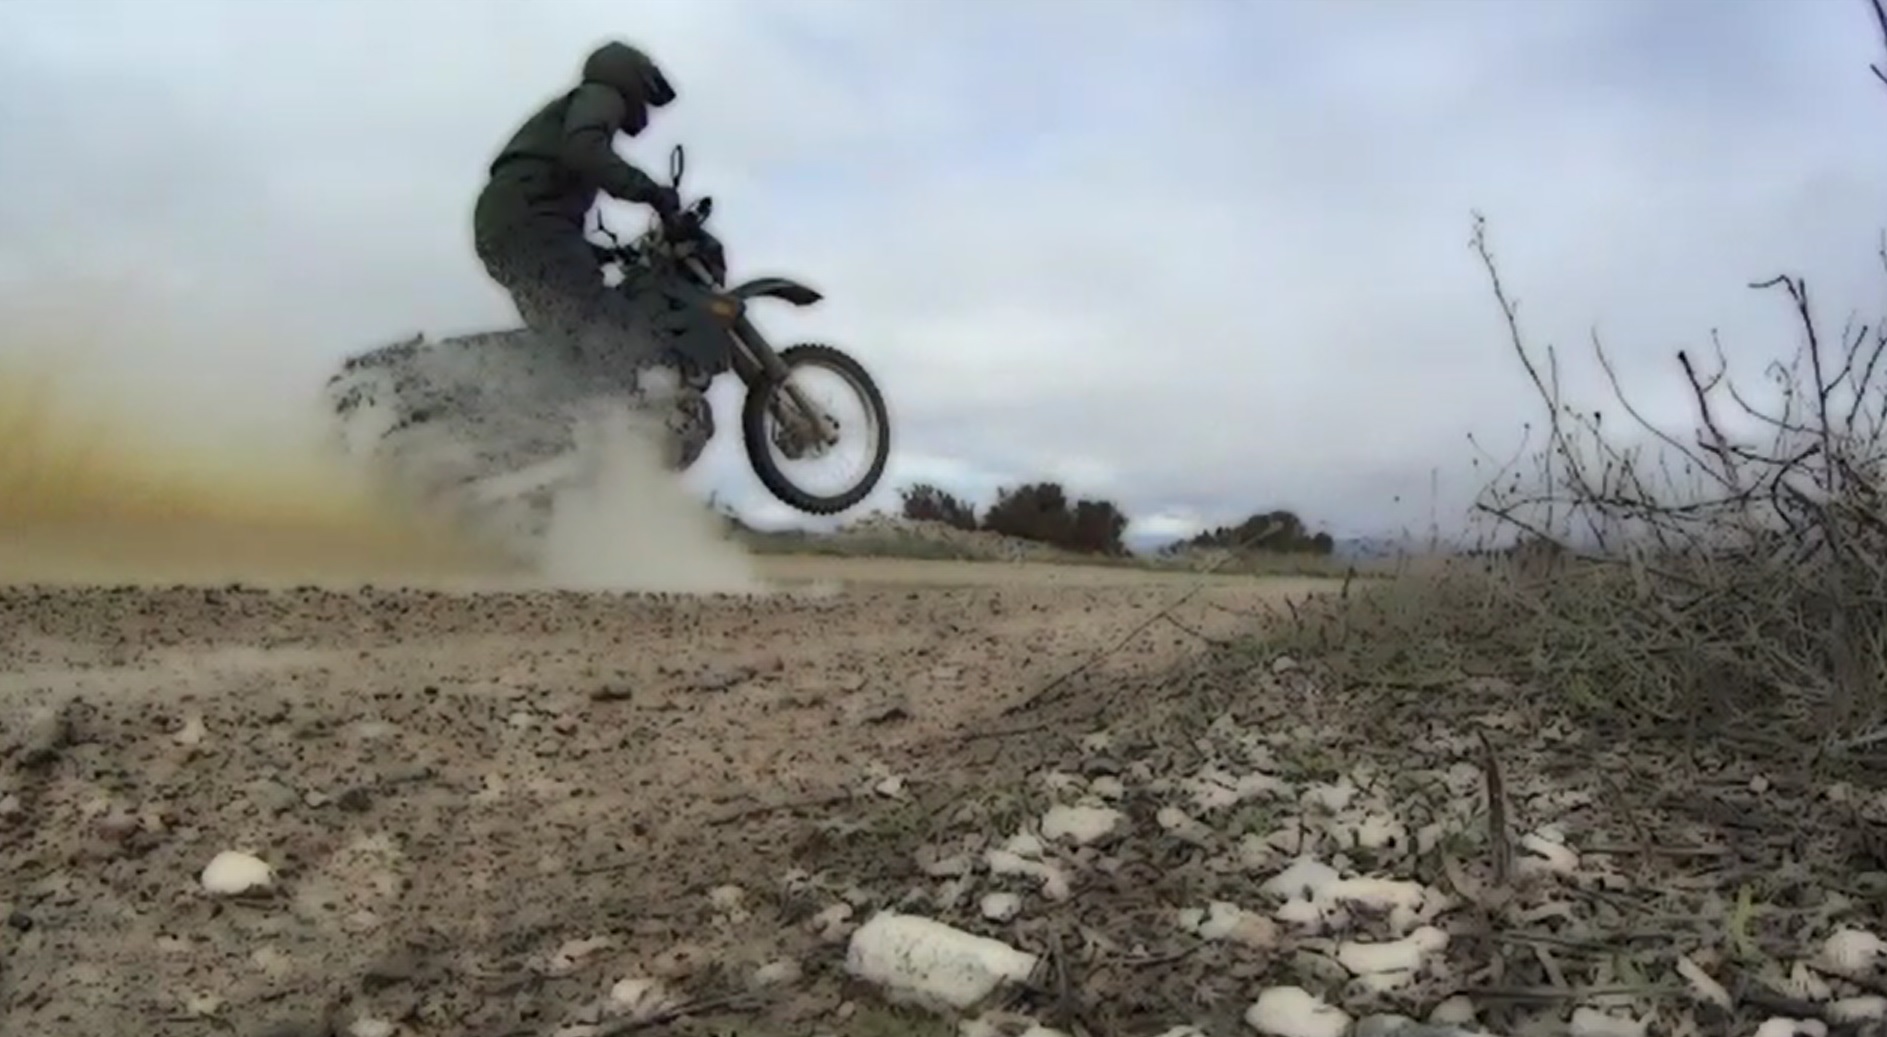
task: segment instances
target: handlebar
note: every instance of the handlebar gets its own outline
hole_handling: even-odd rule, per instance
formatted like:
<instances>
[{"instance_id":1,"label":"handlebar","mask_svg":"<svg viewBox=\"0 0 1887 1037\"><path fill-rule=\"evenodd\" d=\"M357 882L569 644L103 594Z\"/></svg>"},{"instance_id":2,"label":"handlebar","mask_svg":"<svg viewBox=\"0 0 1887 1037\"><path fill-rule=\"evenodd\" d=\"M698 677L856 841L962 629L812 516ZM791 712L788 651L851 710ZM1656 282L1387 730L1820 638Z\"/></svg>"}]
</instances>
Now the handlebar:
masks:
<instances>
[{"instance_id":1,"label":"handlebar","mask_svg":"<svg viewBox=\"0 0 1887 1037\"><path fill-rule=\"evenodd\" d=\"M685 241L698 234L713 208L712 196L704 195L691 204L683 206L673 219L663 219L661 228L664 238L672 242ZM681 186L685 163L685 151L679 143L670 150L670 188L678 192Z\"/></svg>"},{"instance_id":2,"label":"handlebar","mask_svg":"<svg viewBox=\"0 0 1887 1037\"><path fill-rule=\"evenodd\" d=\"M690 264L699 263L710 273L701 274L718 284L724 273L720 244L703 228L714 207L711 196L704 196L679 210L672 218L658 218L657 226L638 240L626 241L619 238L606 226L600 227L610 244L588 243L598 267L620 264L627 268L643 261L643 247L651 247Z\"/></svg>"},{"instance_id":3,"label":"handlebar","mask_svg":"<svg viewBox=\"0 0 1887 1037\"><path fill-rule=\"evenodd\" d=\"M664 236L673 239L685 239L698 233L713 209L713 197L704 195L693 203L682 208L672 221L664 220L663 225Z\"/></svg>"},{"instance_id":4,"label":"handlebar","mask_svg":"<svg viewBox=\"0 0 1887 1037\"><path fill-rule=\"evenodd\" d=\"M713 208L713 198L704 194L693 203L682 207L672 218L664 217L659 221L659 240L672 245L684 245L702 236L703 227ZM635 243L625 243L604 225L601 231L610 238L611 244L606 246L589 242L592 252L599 266L633 259L637 251ZM675 145L670 154L670 188L680 189L685 162L684 152L680 145Z\"/></svg>"}]
</instances>

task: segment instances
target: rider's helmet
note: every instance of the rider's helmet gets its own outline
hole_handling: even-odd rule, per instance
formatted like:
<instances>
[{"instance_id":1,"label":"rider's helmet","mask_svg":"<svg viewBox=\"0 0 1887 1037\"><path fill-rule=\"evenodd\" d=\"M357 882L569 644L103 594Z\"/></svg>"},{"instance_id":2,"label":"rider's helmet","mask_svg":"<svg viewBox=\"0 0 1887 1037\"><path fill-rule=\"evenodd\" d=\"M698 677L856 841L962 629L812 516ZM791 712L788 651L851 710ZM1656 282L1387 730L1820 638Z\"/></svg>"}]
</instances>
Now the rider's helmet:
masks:
<instances>
[{"instance_id":1,"label":"rider's helmet","mask_svg":"<svg viewBox=\"0 0 1887 1037\"><path fill-rule=\"evenodd\" d=\"M613 41L599 47L588 56L582 70L582 81L608 86L621 94L627 104L628 114L623 130L630 135L638 134L647 125L649 109L663 107L675 99L676 92L662 71L644 51L621 42Z\"/></svg>"}]
</instances>

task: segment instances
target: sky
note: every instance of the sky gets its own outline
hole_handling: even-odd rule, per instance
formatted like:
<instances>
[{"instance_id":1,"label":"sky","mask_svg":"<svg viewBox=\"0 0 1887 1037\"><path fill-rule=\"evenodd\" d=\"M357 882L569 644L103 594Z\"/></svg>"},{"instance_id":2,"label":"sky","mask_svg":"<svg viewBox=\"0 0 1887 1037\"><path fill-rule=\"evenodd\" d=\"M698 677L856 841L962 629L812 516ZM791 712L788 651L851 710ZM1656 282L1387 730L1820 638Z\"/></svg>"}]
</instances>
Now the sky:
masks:
<instances>
[{"instance_id":1,"label":"sky","mask_svg":"<svg viewBox=\"0 0 1887 1037\"><path fill-rule=\"evenodd\" d=\"M1482 211L1529 337L1567 350L1567 392L1579 403L1607 402L1588 342L1601 335L1640 407L1659 421L1688 422L1688 395L1672 356L1720 329L1731 360L1753 375L1796 345L1784 301L1746 286L1780 271L1808 276L1828 322L1880 312L1880 229L1887 224L1887 93L1867 71L1883 49L1864 0L898 0L85 0L0 3L0 287L43 295L108 284L202 326L268 327L267 341L219 333L122 343L107 363L135 383L240 397L260 417L312 392L342 356L397 339L510 326L516 315L470 251L470 207L492 153L536 106L568 86L590 46L621 37L652 51L681 93L622 154L659 173L673 142L689 147L688 192L711 192L735 276L790 273L827 293L820 307L762 316L775 341L830 340L867 363L891 399L896 449L880 502L920 480L987 502L997 486L1044 477L1123 505L1140 537L1177 533L1283 506L1340 536L1379 535L1459 514L1477 486L1467 436L1510 448L1539 414L1469 242L1472 211ZM720 435L690 481L764 523L787 519L746 470L736 435ZM724 432L736 421L731 385L715 393ZM610 206L612 224L639 227L640 216Z\"/></svg>"}]
</instances>

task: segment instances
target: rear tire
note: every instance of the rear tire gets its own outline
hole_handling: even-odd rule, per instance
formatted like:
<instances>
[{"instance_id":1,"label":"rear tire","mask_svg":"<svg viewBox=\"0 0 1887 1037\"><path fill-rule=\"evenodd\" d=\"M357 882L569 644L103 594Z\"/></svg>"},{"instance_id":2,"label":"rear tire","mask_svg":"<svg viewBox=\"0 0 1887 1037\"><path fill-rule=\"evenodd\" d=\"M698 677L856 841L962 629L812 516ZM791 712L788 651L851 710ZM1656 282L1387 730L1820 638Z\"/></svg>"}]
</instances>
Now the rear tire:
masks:
<instances>
[{"instance_id":1,"label":"rear tire","mask_svg":"<svg viewBox=\"0 0 1887 1037\"><path fill-rule=\"evenodd\" d=\"M879 430L876 447L865 475L843 493L825 496L811 494L797 485L778 466L769 437L769 403L781 387L777 382L749 389L742 408L743 441L752 469L764 487L782 503L812 515L832 515L852 508L869 496L881 479L888 460L891 438L888 408L874 380L860 363L836 348L821 344L798 344L780 351L779 358L790 372L797 367L820 367L840 375L859 392Z\"/></svg>"}]
</instances>

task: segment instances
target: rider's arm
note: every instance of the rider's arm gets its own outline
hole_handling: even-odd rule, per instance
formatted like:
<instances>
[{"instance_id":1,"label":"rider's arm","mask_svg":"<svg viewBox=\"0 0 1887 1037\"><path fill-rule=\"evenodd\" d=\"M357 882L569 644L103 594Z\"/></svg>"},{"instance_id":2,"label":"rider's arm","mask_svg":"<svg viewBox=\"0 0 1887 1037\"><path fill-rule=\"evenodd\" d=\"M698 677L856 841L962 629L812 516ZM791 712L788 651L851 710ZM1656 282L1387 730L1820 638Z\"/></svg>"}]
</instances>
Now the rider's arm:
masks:
<instances>
[{"instance_id":1,"label":"rider's arm","mask_svg":"<svg viewBox=\"0 0 1887 1037\"><path fill-rule=\"evenodd\" d=\"M571 96L565 119L562 158L565 165L582 176L593 186L618 199L646 204L652 198L658 185L651 177L622 159L613 149L612 144L626 117L625 103L616 91L598 84L586 84L577 88Z\"/></svg>"}]
</instances>

